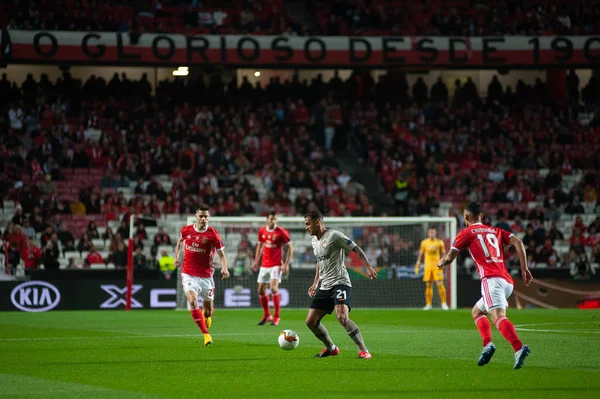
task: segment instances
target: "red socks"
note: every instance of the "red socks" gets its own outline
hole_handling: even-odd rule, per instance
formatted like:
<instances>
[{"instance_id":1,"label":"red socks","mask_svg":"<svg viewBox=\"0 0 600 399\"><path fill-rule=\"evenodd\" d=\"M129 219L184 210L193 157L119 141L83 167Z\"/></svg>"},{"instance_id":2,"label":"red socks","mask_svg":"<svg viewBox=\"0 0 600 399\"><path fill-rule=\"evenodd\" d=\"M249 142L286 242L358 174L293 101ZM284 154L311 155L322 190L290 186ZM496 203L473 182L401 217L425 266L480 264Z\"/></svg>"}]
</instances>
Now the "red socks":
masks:
<instances>
[{"instance_id":1,"label":"red socks","mask_svg":"<svg viewBox=\"0 0 600 399\"><path fill-rule=\"evenodd\" d=\"M521 349L523 345L516 332L514 326L507 317L503 316L497 319L495 323L496 327L507 341L512 345L515 352Z\"/></svg>"},{"instance_id":2,"label":"red socks","mask_svg":"<svg viewBox=\"0 0 600 399\"><path fill-rule=\"evenodd\" d=\"M203 315L200 309L191 309L190 312L192 316L193 319L200 329L201 329L202 333L208 333L208 331L206 327Z\"/></svg>"},{"instance_id":3,"label":"red socks","mask_svg":"<svg viewBox=\"0 0 600 399\"><path fill-rule=\"evenodd\" d=\"M269 295L261 296L259 294L259 300L264 312L264 318L267 318L271 316L270 312L269 303ZM280 304L281 296L278 292L278 294L272 294L272 298L274 310L274 318L280 318Z\"/></svg>"},{"instance_id":4,"label":"red socks","mask_svg":"<svg viewBox=\"0 0 600 399\"><path fill-rule=\"evenodd\" d=\"M491 330L491 325L488 319L485 315L481 315L473 319L481 336L483 341L483 346L485 346L492 341Z\"/></svg>"},{"instance_id":5,"label":"red socks","mask_svg":"<svg viewBox=\"0 0 600 399\"><path fill-rule=\"evenodd\" d=\"M280 302L281 296L279 293L277 294L272 295L272 299L274 308L274 318L276 319L280 318Z\"/></svg>"},{"instance_id":6,"label":"red socks","mask_svg":"<svg viewBox=\"0 0 600 399\"><path fill-rule=\"evenodd\" d=\"M264 317L266 318L270 316L269 302L268 295L262 296L259 295L259 299L264 312Z\"/></svg>"}]
</instances>

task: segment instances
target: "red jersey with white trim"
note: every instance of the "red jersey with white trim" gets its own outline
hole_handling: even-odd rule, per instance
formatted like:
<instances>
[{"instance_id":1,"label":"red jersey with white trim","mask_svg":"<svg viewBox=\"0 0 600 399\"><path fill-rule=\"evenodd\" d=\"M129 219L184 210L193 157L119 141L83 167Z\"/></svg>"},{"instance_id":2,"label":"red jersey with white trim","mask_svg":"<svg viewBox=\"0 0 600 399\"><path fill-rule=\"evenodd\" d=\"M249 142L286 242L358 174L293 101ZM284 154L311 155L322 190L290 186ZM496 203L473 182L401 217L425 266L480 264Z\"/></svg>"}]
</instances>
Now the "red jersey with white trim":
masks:
<instances>
[{"instance_id":1,"label":"red jersey with white trim","mask_svg":"<svg viewBox=\"0 0 600 399\"><path fill-rule=\"evenodd\" d=\"M209 226L203 231L197 230L194 224L181 228L180 237L183 238L183 246L184 256L182 272L191 276L207 278L212 277L214 270L212 263L215 251L223 249L224 245L217 230Z\"/></svg>"},{"instance_id":2,"label":"red jersey with white trim","mask_svg":"<svg viewBox=\"0 0 600 399\"><path fill-rule=\"evenodd\" d=\"M488 226L481 223L476 223L461 230L455 239L451 246L452 249L460 251L467 248L476 266L481 279L496 277L502 278L513 285L513 281L506 268L504 258L504 245L509 245L512 234L500 228Z\"/></svg>"},{"instance_id":3,"label":"red jersey with white trim","mask_svg":"<svg viewBox=\"0 0 600 399\"><path fill-rule=\"evenodd\" d=\"M283 265L282 258L282 247L291 242L290 236L287 230L277 226L271 231L268 230L267 226L262 226L258 232L258 243L264 243L264 247L262 257L262 267L270 268L271 267L278 267Z\"/></svg>"}]
</instances>

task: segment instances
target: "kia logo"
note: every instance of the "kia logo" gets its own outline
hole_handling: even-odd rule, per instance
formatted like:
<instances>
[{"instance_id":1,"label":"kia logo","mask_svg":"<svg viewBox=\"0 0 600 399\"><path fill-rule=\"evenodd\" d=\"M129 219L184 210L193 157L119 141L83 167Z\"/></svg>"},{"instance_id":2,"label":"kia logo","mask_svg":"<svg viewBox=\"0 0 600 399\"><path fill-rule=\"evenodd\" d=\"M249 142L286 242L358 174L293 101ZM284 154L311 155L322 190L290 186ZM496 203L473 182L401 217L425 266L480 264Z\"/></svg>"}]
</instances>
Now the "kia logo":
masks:
<instances>
[{"instance_id":1,"label":"kia logo","mask_svg":"<svg viewBox=\"0 0 600 399\"><path fill-rule=\"evenodd\" d=\"M12 291L11 296L11 300L14 306L22 311L31 312L42 312L50 310L54 308L60 303L61 297L59 290L52 284L42 281L29 281L16 286Z\"/></svg>"}]
</instances>

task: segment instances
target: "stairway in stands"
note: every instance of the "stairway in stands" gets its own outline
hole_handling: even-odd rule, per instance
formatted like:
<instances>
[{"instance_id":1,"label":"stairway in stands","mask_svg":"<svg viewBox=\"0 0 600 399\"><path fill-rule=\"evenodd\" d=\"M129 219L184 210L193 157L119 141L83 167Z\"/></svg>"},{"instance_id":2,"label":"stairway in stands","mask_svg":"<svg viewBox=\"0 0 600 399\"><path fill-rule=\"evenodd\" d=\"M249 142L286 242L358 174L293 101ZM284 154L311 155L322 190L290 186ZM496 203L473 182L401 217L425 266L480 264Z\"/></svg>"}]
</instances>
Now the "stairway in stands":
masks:
<instances>
[{"instance_id":1,"label":"stairway in stands","mask_svg":"<svg viewBox=\"0 0 600 399\"><path fill-rule=\"evenodd\" d=\"M346 170L352 176L353 180L363 185L371 203L375 209L375 213L378 214L385 212L389 215L393 215L393 204L390 195L384 189L378 177L371 168L367 167L364 163L358 152L351 147L340 151L336 154L341 170Z\"/></svg>"}]
</instances>

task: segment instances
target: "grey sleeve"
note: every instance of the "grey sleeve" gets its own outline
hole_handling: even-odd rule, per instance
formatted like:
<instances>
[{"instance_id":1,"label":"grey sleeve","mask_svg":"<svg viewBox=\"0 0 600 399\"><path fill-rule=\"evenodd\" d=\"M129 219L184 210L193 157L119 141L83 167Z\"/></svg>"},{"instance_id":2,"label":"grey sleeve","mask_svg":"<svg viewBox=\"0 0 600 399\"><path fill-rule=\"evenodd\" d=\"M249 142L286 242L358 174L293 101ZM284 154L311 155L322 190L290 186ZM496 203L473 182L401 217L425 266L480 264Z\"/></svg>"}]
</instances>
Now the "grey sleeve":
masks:
<instances>
[{"instance_id":1,"label":"grey sleeve","mask_svg":"<svg viewBox=\"0 0 600 399\"><path fill-rule=\"evenodd\" d=\"M335 243L341 248L347 251L351 251L358 245L351 240L351 239L341 232L337 231L335 231Z\"/></svg>"}]
</instances>

